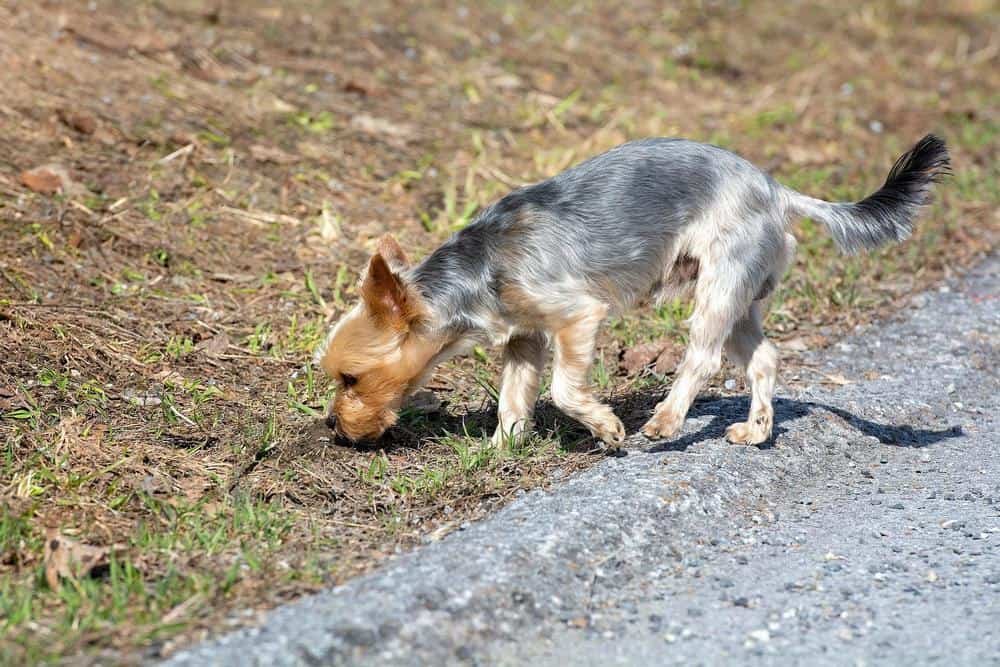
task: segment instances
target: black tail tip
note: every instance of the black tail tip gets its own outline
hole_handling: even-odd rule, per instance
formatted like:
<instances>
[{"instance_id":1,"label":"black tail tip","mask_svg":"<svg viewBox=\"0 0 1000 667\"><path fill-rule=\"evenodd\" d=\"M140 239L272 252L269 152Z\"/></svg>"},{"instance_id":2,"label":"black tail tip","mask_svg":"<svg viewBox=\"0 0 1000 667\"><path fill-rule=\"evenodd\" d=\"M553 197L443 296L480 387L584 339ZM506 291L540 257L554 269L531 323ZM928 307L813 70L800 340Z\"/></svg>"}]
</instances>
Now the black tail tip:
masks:
<instances>
[{"instance_id":1,"label":"black tail tip","mask_svg":"<svg viewBox=\"0 0 1000 667\"><path fill-rule=\"evenodd\" d=\"M926 174L933 182L941 178L950 174L950 157L945 140L935 134L927 134L904 156L906 169L913 172Z\"/></svg>"}]
</instances>

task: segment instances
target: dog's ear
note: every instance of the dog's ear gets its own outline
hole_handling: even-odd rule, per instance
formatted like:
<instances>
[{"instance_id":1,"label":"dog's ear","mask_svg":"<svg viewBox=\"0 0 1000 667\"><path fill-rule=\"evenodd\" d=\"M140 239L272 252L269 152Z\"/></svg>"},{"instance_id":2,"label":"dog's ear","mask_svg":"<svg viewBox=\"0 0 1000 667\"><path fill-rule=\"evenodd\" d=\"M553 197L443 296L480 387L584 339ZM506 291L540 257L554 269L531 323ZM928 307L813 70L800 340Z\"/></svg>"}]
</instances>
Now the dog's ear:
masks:
<instances>
[{"instance_id":1,"label":"dog's ear","mask_svg":"<svg viewBox=\"0 0 1000 667\"><path fill-rule=\"evenodd\" d=\"M397 241L392 235L387 233L380 238L377 245L377 251L383 258L394 273L398 273L409 267L409 260Z\"/></svg>"},{"instance_id":2,"label":"dog's ear","mask_svg":"<svg viewBox=\"0 0 1000 667\"><path fill-rule=\"evenodd\" d=\"M361 295L370 313L382 325L401 331L405 331L418 312L414 295L407 288L400 277L392 270L385 257L379 252L371 258L366 274L361 285Z\"/></svg>"}]
</instances>

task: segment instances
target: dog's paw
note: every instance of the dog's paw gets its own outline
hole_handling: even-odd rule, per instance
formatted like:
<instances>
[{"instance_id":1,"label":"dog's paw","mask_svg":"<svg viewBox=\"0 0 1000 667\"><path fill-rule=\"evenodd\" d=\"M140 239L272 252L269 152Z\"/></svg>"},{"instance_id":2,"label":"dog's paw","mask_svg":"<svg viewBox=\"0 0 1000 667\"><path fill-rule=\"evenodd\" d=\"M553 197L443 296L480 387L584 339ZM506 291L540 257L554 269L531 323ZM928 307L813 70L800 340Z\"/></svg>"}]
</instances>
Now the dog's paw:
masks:
<instances>
[{"instance_id":1,"label":"dog's paw","mask_svg":"<svg viewBox=\"0 0 1000 667\"><path fill-rule=\"evenodd\" d=\"M501 448L505 448L516 447L524 443L530 436L532 431L533 425L532 421L527 419L522 419L514 422L513 426L509 428L505 428L503 422L498 425L491 439L491 443L494 447Z\"/></svg>"},{"instance_id":2,"label":"dog's paw","mask_svg":"<svg viewBox=\"0 0 1000 667\"><path fill-rule=\"evenodd\" d=\"M765 443L770 437L770 423L742 422L731 424L726 430L726 438L729 442L734 444L755 445Z\"/></svg>"},{"instance_id":3,"label":"dog's paw","mask_svg":"<svg viewBox=\"0 0 1000 667\"><path fill-rule=\"evenodd\" d=\"M605 445L607 449L615 450L620 448L626 437L626 432L623 424L610 408L605 408L600 414L589 420L586 424L594 436L602 441Z\"/></svg>"},{"instance_id":4,"label":"dog's paw","mask_svg":"<svg viewBox=\"0 0 1000 667\"><path fill-rule=\"evenodd\" d=\"M641 431L648 439L665 439L673 437L681 428L683 420L667 412L653 414L655 415L642 427Z\"/></svg>"}]
</instances>

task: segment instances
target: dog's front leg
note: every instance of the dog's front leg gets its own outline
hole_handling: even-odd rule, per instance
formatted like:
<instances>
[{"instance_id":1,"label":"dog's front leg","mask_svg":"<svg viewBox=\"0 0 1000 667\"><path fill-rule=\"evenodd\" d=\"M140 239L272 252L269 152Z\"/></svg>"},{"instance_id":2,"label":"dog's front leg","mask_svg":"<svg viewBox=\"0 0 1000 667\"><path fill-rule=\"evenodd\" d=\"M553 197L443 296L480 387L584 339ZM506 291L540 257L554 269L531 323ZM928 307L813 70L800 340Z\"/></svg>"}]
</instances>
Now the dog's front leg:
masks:
<instances>
[{"instance_id":1,"label":"dog's front leg","mask_svg":"<svg viewBox=\"0 0 1000 667\"><path fill-rule=\"evenodd\" d=\"M541 334L512 337L504 348L498 415L498 425L493 437L493 444L500 445L519 442L528 435L532 426L532 420L539 389L540 378L546 358L546 340Z\"/></svg>"},{"instance_id":2,"label":"dog's front leg","mask_svg":"<svg viewBox=\"0 0 1000 667\"><path fill-rule=\"evenodd\" d=\"M605 305L597 305L563 325L554 335L554 347L555 351L552 387L552 396L555 403L562 411L584 424L594 436L613 448L618 448L625 439L625 431L622 423L609 407L596 399L589 385L589 376L595 350L596 337L600 324L608 311Z\"/></svg>"}]
</instances>

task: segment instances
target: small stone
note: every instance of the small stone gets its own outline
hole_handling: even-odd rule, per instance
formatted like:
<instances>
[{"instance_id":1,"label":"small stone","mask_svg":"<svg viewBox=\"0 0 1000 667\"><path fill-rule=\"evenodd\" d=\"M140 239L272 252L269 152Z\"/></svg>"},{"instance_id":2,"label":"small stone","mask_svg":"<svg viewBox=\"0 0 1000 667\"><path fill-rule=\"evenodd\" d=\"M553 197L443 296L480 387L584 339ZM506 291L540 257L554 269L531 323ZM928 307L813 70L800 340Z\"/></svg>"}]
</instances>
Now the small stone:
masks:
<instances>
[{"instance_id":1,"label":"small stone","mask_svg":"<svg viewBox=\"0 0 1000 667\"><path fill-rule=\"evenodd\" d=\"M766 629L758 629L748 633L748 637L753 640L762 643L769 642L771 638L770 632Z\"/></svg>"},{"instance_id":2,"label":"small stone","mask_svg":"<svg viewBox=\"0 0 1000 667\"><path fill-rule=\"evenodd\" d=\"M724 384L724 388L729 391L732 391L736 389L737 384L735 379L730 378L730 379L725 380Z\"/></svg>"}]
</instances>

